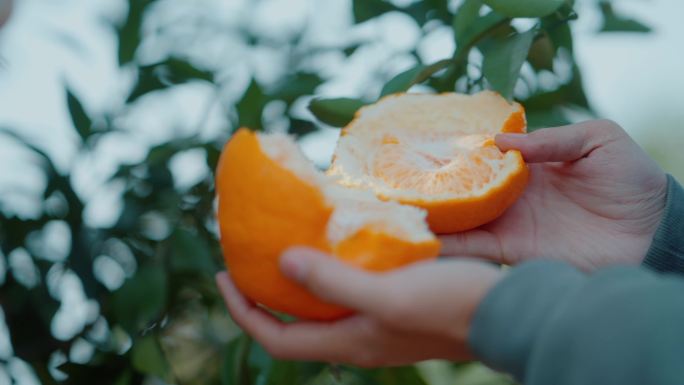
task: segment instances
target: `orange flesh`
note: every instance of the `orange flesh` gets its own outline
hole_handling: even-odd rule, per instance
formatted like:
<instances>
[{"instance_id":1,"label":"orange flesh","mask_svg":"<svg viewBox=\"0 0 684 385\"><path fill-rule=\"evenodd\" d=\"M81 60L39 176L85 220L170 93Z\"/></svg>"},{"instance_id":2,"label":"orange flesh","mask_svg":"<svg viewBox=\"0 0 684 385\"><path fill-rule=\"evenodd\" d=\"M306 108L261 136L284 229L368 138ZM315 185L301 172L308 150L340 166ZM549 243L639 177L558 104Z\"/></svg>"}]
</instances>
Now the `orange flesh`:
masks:
<instances>
[{"instance_id":1,"label":"orange flesh","mask_svg":"<svg viewBox=\"0 0 684 385\"><path fill-rule=\"evenodd\" d=\"M417 191L422 194L439 194L443 193L466 194L475 189L482 189L503 167L503 155L494 144L492 135L470 135L454 138L444 138L428 143L417 143L413 142L401 143L397 140L390 143L384 142L376 152L372 165L372 176L393 188Z\"/></svg>"},{"instance_id":2,"label":"orange flesh","mask_svg":"<svg viewBox=\"0 0 684 385\"><path fill-rule=\"evenodd\" d=\"M370 189L383 199L394 200L426 209L431 230L437 233L451 233L471 229L496 219L520 196L527 182L528 172L519 151L500 152L493 139L497 133L523 133L527 130L523 106L507 102L501 97L489 91L470 96L453 94L429 95L405 94L391 95L370 106L361 109L354 120L343 131L336 148L330 174L340 177L340 183L350 187Z\"/></svg>"}]
</instances>

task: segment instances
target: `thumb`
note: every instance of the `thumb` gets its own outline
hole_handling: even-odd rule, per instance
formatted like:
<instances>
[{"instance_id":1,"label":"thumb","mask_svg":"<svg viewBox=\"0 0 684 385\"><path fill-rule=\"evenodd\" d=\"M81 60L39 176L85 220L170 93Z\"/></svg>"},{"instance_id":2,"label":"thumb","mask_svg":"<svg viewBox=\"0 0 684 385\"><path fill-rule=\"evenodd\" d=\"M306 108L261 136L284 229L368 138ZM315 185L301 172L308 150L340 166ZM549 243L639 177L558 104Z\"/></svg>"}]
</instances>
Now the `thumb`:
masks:
<instances>
[{"instance_id":1,"label":"thumb","mask_svg":"<svg viewBox=\"0 0 684 385\"><path fill-rule=\"evenodd\" d=\"M350 266L330 256L309 248L296 247L288 250L281 256L280 261L281 271L289 278L299 283L305 287L313 294L325 301L367 313L372 312L382 301L380 294L378 277L369 273Z\"/></svg>"},{"instance_id":2,"label":"thumb","mask_svg":"<svg viewBox=\"0 0 684 385\"><path fill-rule=\"evenodd\" d=\"M624 135L624 131L616 124L607 120L595 120L561 127L541 129L528 134L498 134L495 139L497 145L502 151L519 150L528 163L548 162L568 162L575 161L587 156L594 150L604 145L620 135Z\"/></svg>"}]
</instances>

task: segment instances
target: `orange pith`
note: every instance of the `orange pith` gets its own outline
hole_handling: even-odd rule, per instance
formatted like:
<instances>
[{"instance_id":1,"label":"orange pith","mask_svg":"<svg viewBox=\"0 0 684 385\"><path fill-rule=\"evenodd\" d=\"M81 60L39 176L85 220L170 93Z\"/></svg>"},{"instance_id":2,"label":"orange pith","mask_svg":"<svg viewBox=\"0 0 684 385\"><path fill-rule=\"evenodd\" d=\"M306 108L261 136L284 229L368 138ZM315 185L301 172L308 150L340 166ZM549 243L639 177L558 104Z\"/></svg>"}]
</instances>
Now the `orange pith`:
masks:
<instances>
[{"instance_id":1,"label":"orange pith","mask_svg":"<svg viewBox=\"0 0 684 385\"><path fill-rule=\"evenodd\" d=\"M522 193L527 182L528 170L519 152L515 151L501 152L493 141L497 133L523 133L526 129L524 109L516 103L510 104L497 94L488 91L470 96L455 94L428 95L422 94L402 94L392 95L360 110L355 119L343 131L336 148L329 174L338 177L340 183L346 186L371 190L381 199L392 200L426 209L431 230L437 233L451 233L471 229L491 221L503 213Z\"/></svg>"},{"instance_id":2,"label":"orange pith","mask_svg":"<svg viewBox=\"0 0 684 385\"><path fill-rule=\"evenodd\" d=\"M384 271L420 260L433 258L439 253L439 243L434 237L418 240L412 240L382 229L382 218L377 219L375 224L364 226L338 242L331 241L326 231L335 208L318 185L302 178L265 153L257 135L241 128L225 146L218 164L216 183L221 242L229 272L236 285L248 298L269 308L303 318L325 320L338 318L350 314L349 310L320 300L282 275L279 268L279 258L283 251L292 246L307 246L332 254L350 264L369 271Z\"/></svg>"}]
</instances>

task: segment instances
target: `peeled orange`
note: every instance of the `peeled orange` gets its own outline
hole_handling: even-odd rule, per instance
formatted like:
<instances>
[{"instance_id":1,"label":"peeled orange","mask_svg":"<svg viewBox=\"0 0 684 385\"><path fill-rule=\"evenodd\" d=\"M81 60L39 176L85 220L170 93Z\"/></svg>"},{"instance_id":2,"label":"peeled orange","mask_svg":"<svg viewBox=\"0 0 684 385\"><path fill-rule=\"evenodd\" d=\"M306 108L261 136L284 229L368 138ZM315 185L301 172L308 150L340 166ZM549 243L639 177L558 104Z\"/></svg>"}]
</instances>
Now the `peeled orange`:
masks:
<instances>
[{"instance_id":1,"label":"peeled orange","mask_svg":"<svg viewBox=\"0 0 684 385\"><path fill-rule=\"evenodd\" d=\"M217 169L216 185L221 242L229 272L238 289L250 299L271 309L304 318L324 320L338 318L350 314L349 310L323 302L281 274L279 268L279 257L284 250L293 246L309 246L331 254L356 267L372 271L384 271L417 261L437 257L440 245L425 223L425 212L417 208L379 200L369 191L342 188L308 162L290 138L280 134L257 134L241 128L226 145L221 155Z\"/></svg>"},{"instance_id":2,"label":"peeled orange","mask_svg":"<svg viewBox=\"0 0 684 385\"><path fill-rule=\"evenodd\" d=\"M448 94L399 94L386 97L375 104L362 108L351 123L343 129L336 148L329 174L337 177L340 184L350 187L370 190L383 200L392 200L426 209L431 230L437 233L451 233L471 229L491 221L503 213L522 194L528 178L528 170L519 151L501 152L494 143L496 133L522 133L526 131L526 122L523 107L516 103L510 104L495 92L485 91L474 95Z\"/></svg>"},{"instance_id":3,"label":"peeled orange","mask_svg":"<svg viewBox=\"0 0 684 385\"><path fill-rule=\"evenodd\" d=\"M524 132L526 128L524 112L519 104L510 104L496 93L483 92L472 96L456 94L399 94L383 98L376 104L362 108L354 119L341 133L331 166L325 174L314 168L290 138L282 134L258 134L241 128L224 147L216 172L216 185L221 242L229 272L238 289L251 300L274 310L309 319L330 320L350 314L349 310L320 300L280 273L279 257L288 247L309 246L330 254L361 269L379 272L436 257L441 246L433 233L455 232L475 227L493 220L519 197L527 181L527 167L518 151L501 152L494 144L494 135L501 132Z\"/></svg>"}]
</instances>

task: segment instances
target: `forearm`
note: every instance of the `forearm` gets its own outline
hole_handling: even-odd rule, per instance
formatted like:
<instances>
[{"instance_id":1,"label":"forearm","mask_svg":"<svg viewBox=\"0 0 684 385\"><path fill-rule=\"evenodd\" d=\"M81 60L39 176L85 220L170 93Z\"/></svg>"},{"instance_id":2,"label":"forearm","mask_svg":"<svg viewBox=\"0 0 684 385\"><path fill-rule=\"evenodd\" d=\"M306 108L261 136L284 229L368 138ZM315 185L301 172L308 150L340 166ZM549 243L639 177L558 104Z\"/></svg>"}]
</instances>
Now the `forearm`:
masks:
<instances>
[{"instance_id":1,"label":"forearm","mask_svg":"<svg viewBox=\"0 0 684 385\"><path fill-rule=\"evenodd\" d=\"M680 296L684 291L684 280L670 276L658 275L642 268L624 267L608 269L590 276L560 262L536 261L512 269L511 273L490 292L478 309L473 320L470 336L471 347L479 358L489 365L512 374L527 385L632 384L672 384L681 382L684 359L684 303Z\"/></svg>"}]
</instances>

